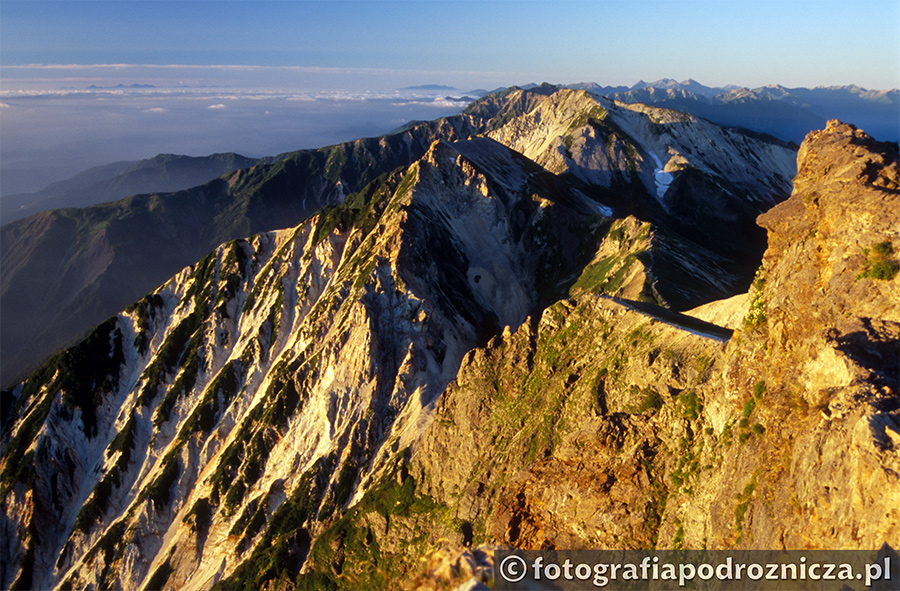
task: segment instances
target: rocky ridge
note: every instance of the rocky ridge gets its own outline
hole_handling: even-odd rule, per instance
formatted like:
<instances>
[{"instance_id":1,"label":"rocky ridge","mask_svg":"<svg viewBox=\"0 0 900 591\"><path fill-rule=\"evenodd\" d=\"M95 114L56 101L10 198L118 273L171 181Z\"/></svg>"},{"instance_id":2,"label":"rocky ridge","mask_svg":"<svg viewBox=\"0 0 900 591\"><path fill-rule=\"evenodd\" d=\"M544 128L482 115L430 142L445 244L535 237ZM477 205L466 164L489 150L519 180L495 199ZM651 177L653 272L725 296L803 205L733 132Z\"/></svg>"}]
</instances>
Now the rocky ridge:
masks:
<instances>
[{"instance_id":1,"label":"rocky ridge","mask_svg":"<svg viewBox=\"0 0 900 591\"><path fill-rule=\"evenodd\" d=\"M507 325L518 326L544 291L554 291L608 221L597 213L597 204L559 184L536 164L488 139L449 143L437 142L411 169L383 178L336 208L296 228L226 244L93 332L87 341L50 361L12 393L16 406L6 411L19 419L7 433L2 476L7 513L2 525L5 539L17 541L4 549L4 563L21 565L3 586L79 586L203 588L230 572L259 541L267 523L302 500L307 545L319 526L346 502L365 464L388 465L390 446L416 438L434 400L455 374L464 353ZM94 356L110 360L98 366L83 363ZM443 244L443 249L422 249L419 244ZM302 561L303 537L294 542Z\"/></svg>"},{"instance_id":2,"label":"rocky ridge","mask_svg":"<svg viewBox=\"0 0 900 591\"><path fill-rule=\"evenodd\" d=\"M648 108L647 115L616 108L590 94L546 85L526 91L515 87L477 100L458 116L414 124L394 134L289 154L225 175L200 186L173 193L140 195L93 207L46 211L1 227L2 257L0 272L0 318L4 326L0 348L0 370L3 388L24 377L51 353L68 344L227 240L294 226L324 206L336 204L382 175L409 166L424 155L434 140L456 141L485 134L545 165L554 173L570 170L586 195L607 207L615 207L617 218L632 214L701 243L736 278L753 273L739 262L749 253L754 259L762 254L762 236L752 222L756 215L788 195L795 151L772 138L728 131L698 120L668 125L661 109ZM657 176L672 186L664 193L667 212L660 207ZM677 137L688 133L700 151L692 155ZM563 158L558 149L570 142L574 151ZM716 232L723 222L735 230L725 234ZM667 152L680 154L676 171ZM706 292L706 300L724 296L722 292ZM556 122L549 128L539 118L548 116ZM734 175L736 185L727 176L749 169L753 174ZM544 146L541 153L526 150L530 146ZM657 152L669 170L654 161ZM604 141L610 141L610 158L606 156ZM671 304L683 307L690 304L679 300ZM634 135L622 132L619 121ZM640 123L655 117L660 123Z\"/></svg>"},{"instance_id":3,"label":"rocky ridge","mask_svg":"<svg viewBox=\"0 0 900 591\"><path fill-rule=\"evenodd\" d=\"M384 175L297 227L227 243L100 327L79 345L57 356L4 397L2 483L5 540L3 586L122 588L263 588L267 586L394 586L416 575L415 562L446 542L574 543L588 531L562 509L549 485L569 478L583 448L597 451L591 470L602 493L615 490L615 500L597 498L586 480L582 513L605 509L620 518L637 513L646 517L634 540L665 540L674 526L665 498L701 489L693 461L679 464L672 450L693 449L704 420L725 432L732 401L714 402L730 342L599 293L664 305L681 293L683 309L707 301L712 287L694 288L696 274L728 295L743 279L728 275L726 255L700 249L663 213L654 222L619 214L624 205L602 200L603 190L554 173L496 140L489 137L432 142L421 159ZM561 101L554 89L517 91L478 103L496 132L546 101ZM592 516L592 543L624 542ZM614 123L586 116L576 133L589 135ZM650 153L637 138L618 130L639 156L631 175ZM640 180L629 194L647 204L657 200ZM460 448L474 450L464 467L447 463ZM772 187L762 182L754 207L773 198ZM682 480L673 494L671 474Z\"/></svg>"},{"instance_id":4,"label":"rocky ridge","mask_svg":"<svg viewBox=\"0 0 900 591\"><path fill-rule=\"evenodd\" d=\"M421 511L392 514L388 525L379 516L385 509L369 495L321 535L298 586L322 576L339 587L351 588L371 579L373 565L382 573L406 573L408 585L424 576L434 586L458 584L465 575L419 569L416 556L467 556L461 548L491 542L526 548L646 548L873 549L900 544L900 390L897 354L900 339L896 277L870 277L872 244L898 244L897 145L878 143L853 127L832 122L825 131L811 134L800 151L797 187L789 200L759 219L770 231L770 248L746 304L743 328L724 344L683 326L665 324L611 300L584 295L559 303L465 357L456 379L438 401L433 422L406 455L408 468L390 482L410 486ZM353 545L372 536L374 552ZM327 547L354 548L334 556ZM896 266L896 253L883 257Z\"/></svg>"},{"instance_id":5,"label":"rocky ridge","mask_svg":"<svg viewBox=\"0 0 900 591\"><path fill-rule=\"evenodd\" d=\"M869 90L854 85L810 88L788 88L775 84L754 88L739 87L709 88L690 80L682 82L665 79L650 83L639 83L631 88L617 87L599 87L595 85L573 85L623 102L649 104L687 112L725 126L737 126L771 134L786 141L801 142L809 131L823 128L828 120L834 118L855 122L876 137L897 142L896 112L900 93L899 89Z\"/></svg>"}]
</instances>

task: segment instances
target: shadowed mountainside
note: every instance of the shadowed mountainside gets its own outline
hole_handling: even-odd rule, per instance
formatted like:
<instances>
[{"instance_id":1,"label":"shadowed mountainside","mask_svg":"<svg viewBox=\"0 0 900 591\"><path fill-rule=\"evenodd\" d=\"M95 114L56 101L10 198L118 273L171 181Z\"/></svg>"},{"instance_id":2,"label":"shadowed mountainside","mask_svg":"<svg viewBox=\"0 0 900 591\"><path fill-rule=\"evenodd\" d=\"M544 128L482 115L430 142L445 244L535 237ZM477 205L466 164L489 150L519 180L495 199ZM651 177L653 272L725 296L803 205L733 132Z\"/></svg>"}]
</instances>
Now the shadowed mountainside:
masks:
<instances>
[{"instance_id":1,"label":"shadowed mountainside","mask_svg":"<svg viewBox=\"0 0 900 591\"><path fill-rule=\"evenodd\" d=\"M137 162L119 162L89 169L66 180L54 183L37 192L24 194L4 195L0 204L0 223L7 224L41 211L63 208L84 207L117 200L133 195L147 193L171 192L199 185L229 172L253 165L258 160L231 153L198 157L164 154Z\"/></svg>"}]
</instances>

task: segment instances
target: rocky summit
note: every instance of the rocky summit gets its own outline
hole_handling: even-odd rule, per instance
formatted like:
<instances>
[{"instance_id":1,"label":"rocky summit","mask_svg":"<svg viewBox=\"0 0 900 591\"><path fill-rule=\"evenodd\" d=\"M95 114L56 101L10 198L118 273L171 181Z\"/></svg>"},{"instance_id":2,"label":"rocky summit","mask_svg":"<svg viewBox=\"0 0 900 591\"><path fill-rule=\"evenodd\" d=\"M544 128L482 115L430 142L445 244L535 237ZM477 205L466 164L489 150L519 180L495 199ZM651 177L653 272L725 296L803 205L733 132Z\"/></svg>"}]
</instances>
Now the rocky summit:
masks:
<instances>
[{"instance_id":1,"label":"rocky summit","mask_svg":"<svg viewBox=\"0 0 900 591\"><path fill-rule=\"evenodd\" d=\"M384 140L384 146L429 144L419 153L411 149L345 194L295 225L226 242L93 330L3 394L0 475L0 584L5 589L333 589L446 588L489 578L491 548L818 548L873 549L900 544L900 279L900 181L896 144L879 143L852 126L835 122L809 135L798 153L781 142L665 109L620 103L579 91L546 86L504 91L476 101L459 118L412 127ZM278 172L256 170L232 173L235 180Z\"/></svg>"}]
</instances>

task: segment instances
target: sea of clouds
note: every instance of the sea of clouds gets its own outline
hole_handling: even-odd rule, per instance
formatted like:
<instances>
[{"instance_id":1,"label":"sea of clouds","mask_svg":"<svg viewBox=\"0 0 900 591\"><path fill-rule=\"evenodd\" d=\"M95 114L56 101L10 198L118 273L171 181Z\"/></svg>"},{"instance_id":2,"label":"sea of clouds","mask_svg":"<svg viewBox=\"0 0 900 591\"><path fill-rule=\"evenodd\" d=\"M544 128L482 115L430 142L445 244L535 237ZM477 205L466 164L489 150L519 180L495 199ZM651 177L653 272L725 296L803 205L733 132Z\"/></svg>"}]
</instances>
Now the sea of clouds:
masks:
<instances>
[{"instance_id":1,"label":"sea of clouds","mask_svg":"<svg viewBox=\"0 0 900 591\"><path fill-rule=\"evenodd\" d=\"M464 90L406 88L399 90L311 89L296 87L271 88L211 85L195 80L185 86L169 80L163 86L109 78L46 79L5 80L0 92L0 122L3 131L0 146L0 196L37 190L90 167L118 161L141 160L164 152L197 156L221 152L235 152L248 156L268 156L299 149L319 147L349 140L384 134L410 121L432 119L460 112L471 99Z\"/></svg>"}]
</instances>

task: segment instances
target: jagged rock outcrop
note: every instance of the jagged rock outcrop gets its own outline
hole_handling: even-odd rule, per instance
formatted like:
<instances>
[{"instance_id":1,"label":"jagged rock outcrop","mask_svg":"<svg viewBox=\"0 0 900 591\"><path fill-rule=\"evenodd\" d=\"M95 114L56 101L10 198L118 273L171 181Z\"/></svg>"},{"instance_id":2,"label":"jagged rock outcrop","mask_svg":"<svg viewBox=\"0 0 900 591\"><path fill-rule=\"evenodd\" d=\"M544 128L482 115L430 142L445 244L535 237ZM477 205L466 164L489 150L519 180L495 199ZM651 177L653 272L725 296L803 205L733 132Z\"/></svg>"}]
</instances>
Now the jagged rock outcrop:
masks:
<instances>
[{"instance_id":1,"label":"jagged rock outcrop","mask_svg":"<svg viewBox=\"0 0 900 591\"><path fill-rule=\"evenodd\" d=\"M896 277L899 266L896 249L900 246L900 175L897 145L878 142L853 126L830 120L827 129L809 134L798 155L798 173L792 198L760 217L760 223L769 230L769 245L754 292L754 317L765 333L764 376L777 400L808 409L807 430L785 437L785 443L807 452L793 454L789 474L770 483L776 507L793 504L795 513L757 510L753 515L763 539L780 536L787 547L804 547L824 537L837 547L874 547L885 541L895 548L900 540L900 480L900 285Z\"/></svg>"},{"instance_id":2,"label":"jagged rock outcrop","mask_svg":"<svg viewBox=\"0 0 900 591\"><path fill-rule=\"evenodd\" d=\"M898 270L896 249L900 249L900 176L898 172L896 144L880 143L849 125L831 121L825 130L811 134L798 153L799 168L792 198L760 217L760 223L769 230L770 239L760 279L766 283L759 297L764 298L772 357L785 362L769 368L781 381L800 384L808 391L849 386L854 377L850 367L843 368L839 356L863 368L872 363L887 381L897 376L896 341L900 332L900 284L890 278ZM804 360L809 365L792 367L791 357Z\"/></svg>"}]
</instances>

